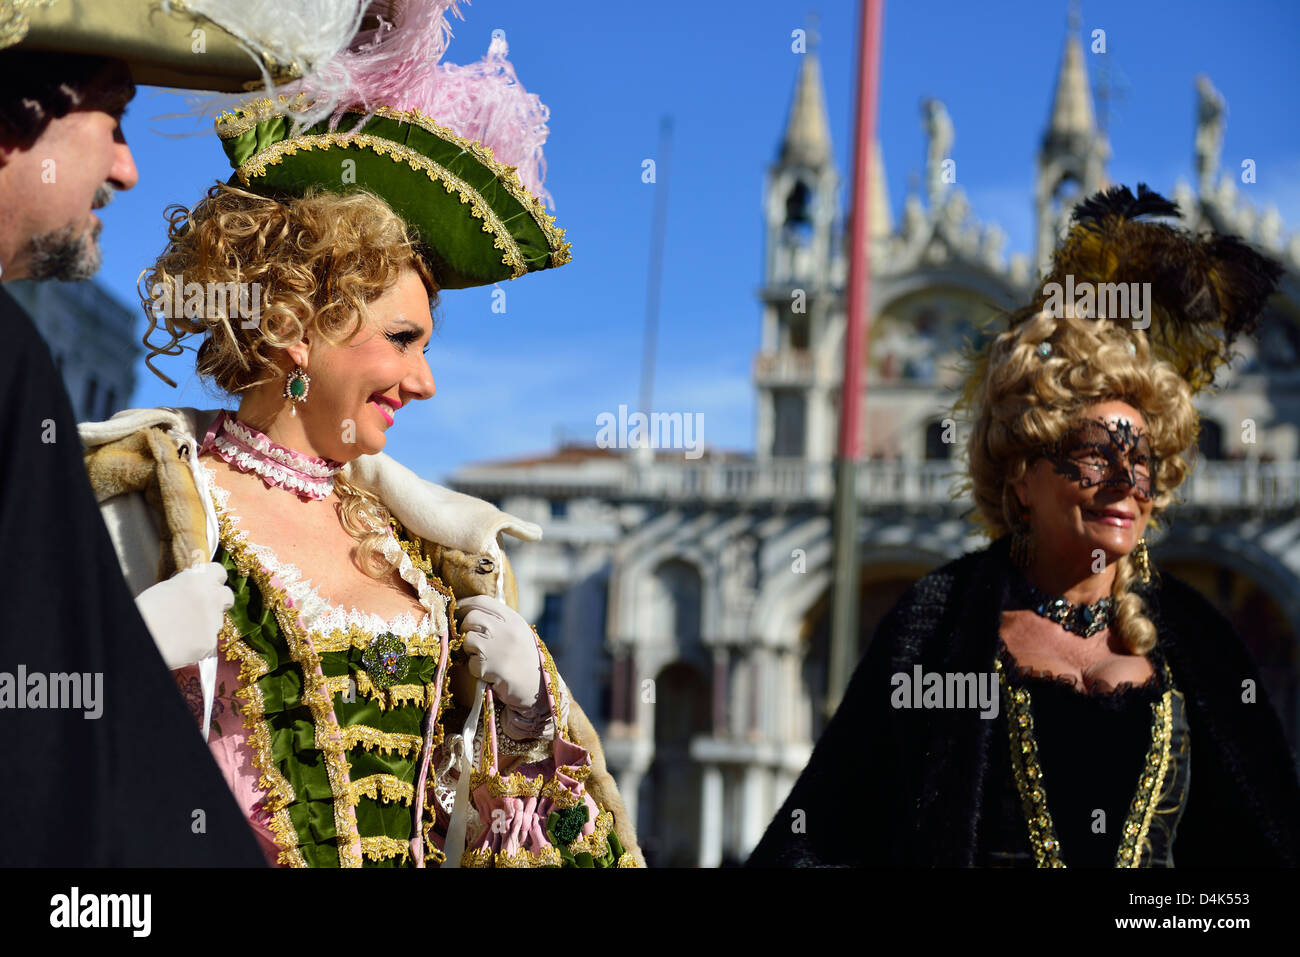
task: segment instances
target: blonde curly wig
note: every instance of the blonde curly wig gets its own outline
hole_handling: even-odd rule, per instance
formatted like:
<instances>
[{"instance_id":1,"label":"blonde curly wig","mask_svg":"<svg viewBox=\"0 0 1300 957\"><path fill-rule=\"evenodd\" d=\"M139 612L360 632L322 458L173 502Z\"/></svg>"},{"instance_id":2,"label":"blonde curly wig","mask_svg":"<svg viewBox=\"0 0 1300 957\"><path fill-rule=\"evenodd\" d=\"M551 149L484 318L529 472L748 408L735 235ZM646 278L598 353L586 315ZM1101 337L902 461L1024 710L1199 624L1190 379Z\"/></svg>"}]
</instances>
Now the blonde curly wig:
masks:
<instances>
[{"instance_id":1,"label":"blonde curly wig","mask_svg":"<svg viewBox=\"0 0 1300 957\"><path fill-rule=\"evenodd\" d=\"M973 423L967 449L968 475L961 489L971 493L979 520L994 539L1023 526L1025 519L1012 489L1041 448L1059 441L1088 406L1108 400L1122 400L1142 412L1153 453L1160 462L1154 478L1151 524L1174 500L1174 491L1188 475L1190 451L1196 440L1199 424L1189 384L1169 362L1155 358L1145 332L1125 329L1110 321L1051 314L1044 310L1028 312L979 352L966 356L970 366L961 406ZM1131 556L1120 558L1111 594L1116 601L1115 628L1129 653L1144 654L1155 644L1156 629L1145 613L1143 598L1131 589L1138 577ZM1051 354L1044 358L1037 349L1042 342L1050 342Z\"/></svg>"},{"instance_id":2,"label":"blonde curly wig","mask_svg":"<svg viewBox=\"0 0 1300 957\"><path fill-rule=\"evenodd\" d=\"M316 189L301 196L270 197L218 182L192 210L179 205L167 208L168 244L151 269L143 271L137 287L149 322L143 338L150 370L174 387L175 383L151 364L156 355L182 355L181 339L202 334L195 365L200 376L231 397L284 376L275 362L276 353L310 333L338 346L351 340L370 322L366 305L391 288L406 267L417 271L436 307L439 289L409 228L384 200L362 189L340 194ZM356 562L370 576L382 579L398 566L382 554L390 516L376 496L355 486L341 474L336 477L342 524L359 543ZM234 296L209 297L199 314L174 315L156 305L180 299L190 282L211 288L228 284L259 285L259 321L249 327ZM161 345L150 341L156 331L168 337Z\"/></svg>"}]
</instances>

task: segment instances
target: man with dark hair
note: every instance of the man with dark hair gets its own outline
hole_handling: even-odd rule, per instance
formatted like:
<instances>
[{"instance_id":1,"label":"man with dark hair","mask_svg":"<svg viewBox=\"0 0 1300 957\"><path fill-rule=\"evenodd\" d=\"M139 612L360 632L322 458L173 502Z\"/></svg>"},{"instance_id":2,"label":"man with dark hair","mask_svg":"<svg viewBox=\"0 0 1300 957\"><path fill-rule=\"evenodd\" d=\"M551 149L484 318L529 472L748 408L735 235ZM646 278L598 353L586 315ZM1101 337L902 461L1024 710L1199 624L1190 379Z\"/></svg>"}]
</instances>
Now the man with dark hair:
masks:
<instances>
[{"instance_id":1,"label":"man with dark hair","mask_svg":"<svg viewBox=\"0 0 1300 957\"><path fill-rule=\"evenodd\" d=\"M0 792L0 866L262 866L265 862L133 600L87 479L72 407L47 347L27 315L0 289L0 546L6 551L0 582L0 761L9 782ZM100 266L98 210L138 179L120 124L137 82L192 89L237 90L268 75L285 77L303 69L289 37L250 45L215 21L149 0L98 0L93 4L28 4L0 0L0 283L19 278L87 280ZM360 0L339 0L341 33ZM171 602L173 618L196 613L185 601ZM207 588L228 593L223 577ZM202 612L219 617L216 601Z\"/></svg>"},{"instance_id":2,"label":"man with dark hair","mask_svg":"<svg viewBox=\"0 0 1300 957\"><path fill-rule=\"evenodd\" d=\"M0 865L260 866L264 863L129 593L85 474L73 411L49 352L30 320L5 292L0 291L0 409L0 541L11 558L0 581L0 760L12 776L11 786L0 790L0 819L12 822L0 846ZM100 268L100 222L94 211L137 183L137 171L119 123L135 87L125 62L101 57L0 50L0 279L86 280Z\"/></svg>"},{"instance_id":3,"label":"man with dark hair","mask_svg":"<svg viewBox=\"0 0 1300 957\"><path fill-rule=\"evenodd\" d=\"M138 181L134 161L121 133L120 120L136 89L125 62L111 58L11 51L0 55L0 194L0 280L27 279L87 280L97 272L102 258L96 241L102 224L92 211L107 205L117 190L130 189Z\"/></svg>"}]
</instances>

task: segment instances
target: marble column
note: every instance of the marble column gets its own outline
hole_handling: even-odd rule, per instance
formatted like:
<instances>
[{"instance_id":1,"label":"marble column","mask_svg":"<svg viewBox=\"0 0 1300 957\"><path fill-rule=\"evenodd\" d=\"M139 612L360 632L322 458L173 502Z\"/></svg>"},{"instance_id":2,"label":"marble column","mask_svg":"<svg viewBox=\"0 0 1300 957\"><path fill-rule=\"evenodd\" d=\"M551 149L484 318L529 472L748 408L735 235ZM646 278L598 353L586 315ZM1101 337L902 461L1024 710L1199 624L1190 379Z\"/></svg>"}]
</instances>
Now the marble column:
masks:
<instances>
[{"instance_id":1,"label":"marble column","mask_svg":"<svg viewBox=\"0 0 1300 957\"><path fill-rule=\"evenodd\" d=\"M724 784L722 772L715 763L701 765L701 786L699 867L716 868L721 864L723 845Z\"/></svg>"},{"instance_id":2,"label":"marble column","mask_svg":"<svg viewBox=\"0 0 1300 957\"><path fill-rule=\"evenodd\" d=\"M740 841L746 855L758 844L770 820L771 816L764 800L764 785L768 769L752 764L743 769L741 785L741 814Z\"/></svg>"}]
</instances>

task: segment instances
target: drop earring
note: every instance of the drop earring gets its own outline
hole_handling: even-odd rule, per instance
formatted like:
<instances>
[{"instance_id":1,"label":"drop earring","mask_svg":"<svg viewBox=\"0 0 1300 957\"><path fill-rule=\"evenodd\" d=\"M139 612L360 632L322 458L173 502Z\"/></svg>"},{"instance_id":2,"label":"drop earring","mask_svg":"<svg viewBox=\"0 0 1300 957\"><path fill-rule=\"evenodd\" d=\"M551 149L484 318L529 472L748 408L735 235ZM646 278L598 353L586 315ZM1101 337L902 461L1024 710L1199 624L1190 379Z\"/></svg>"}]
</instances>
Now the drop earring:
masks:
<instances>
[{"instance_id":1,"label":"drop earring","mask_svg":"<svg viewBox=\"0 0 1300 957\"><path fill-rule=\"evenodd\" d=\"M1148 547L1143 537L1136 545L1132 551L1132 555L1138 575L1142 583L1148 583L1151 578L1151 570Z\"/></svg>"},{"instance_id":2,"label":"drop earring","mask_svg":"<svg viewBox=\"0 0 1300 957\"><path fill-rule=\"evenodd\" d=\"M1018 526L1013 532L1010 549L1010 557L1021 570L1028 570L1033 560L1033 544L1031 528L1027 525Z\"/></svg>"},{"instance_id":3,"label":"drop earring","mask_svg":"<svg viewBox=\"0 0 1300 957\"><path fill-rule=\"evenodd\" d=\"M310 386L310 380L304 369L297 365L287 378L283 396L291 401L291 415L296 416L296 409L298 405L306 401Z\"/></svg>"}]
</instances>

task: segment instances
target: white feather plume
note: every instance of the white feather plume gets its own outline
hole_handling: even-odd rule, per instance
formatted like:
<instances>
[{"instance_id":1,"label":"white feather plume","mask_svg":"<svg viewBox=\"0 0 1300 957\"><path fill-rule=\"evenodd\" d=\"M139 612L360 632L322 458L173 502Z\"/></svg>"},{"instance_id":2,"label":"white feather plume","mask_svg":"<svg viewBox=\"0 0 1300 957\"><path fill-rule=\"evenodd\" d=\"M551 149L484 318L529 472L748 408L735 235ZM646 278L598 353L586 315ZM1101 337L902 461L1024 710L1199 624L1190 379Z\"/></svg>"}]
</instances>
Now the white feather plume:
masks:
<instances>
[{"instance_id":1,"label":"white feather plume","mask_svg":"<svg viewBox=\"0 0 1300 957\"><path fill-rule=\"evenodd\" d=\"M161 0L164 11L198 15L211 21L241 42L261 69L268 90L273 89L273 80L265 64L266 57L286 66L296 67L300 75L308 73L337 56L356 36L369 0L236 0Z\"/></svg>"}]
</instances>

